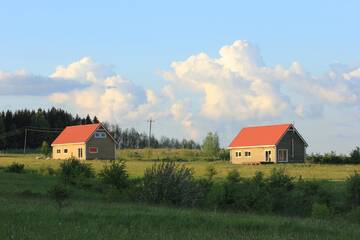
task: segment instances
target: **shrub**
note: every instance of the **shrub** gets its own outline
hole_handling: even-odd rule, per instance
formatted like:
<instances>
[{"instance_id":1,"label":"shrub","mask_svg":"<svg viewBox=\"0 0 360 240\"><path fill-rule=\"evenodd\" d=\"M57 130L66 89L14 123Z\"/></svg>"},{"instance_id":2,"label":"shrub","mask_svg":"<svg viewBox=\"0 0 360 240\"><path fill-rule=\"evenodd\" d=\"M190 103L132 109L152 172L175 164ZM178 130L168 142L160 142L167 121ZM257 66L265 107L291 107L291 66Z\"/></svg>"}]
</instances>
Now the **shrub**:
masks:
<instances>
[{"instance_id":1,"label":"shrub","mask_svg":"<svg viewBox=\"0 0 360 240\"><path fill-rule=\"evenodd\" d=\"M24 164L13 162L15 163L13 163L5 168L5 172L16 173L23 173L24 171L25 164L24 166Z\"/></svg>"},{"instance_id":2,"label":"shrub","mask_svg":"<svg viewBox=\"0 0 360 240\"><path fill-rule=\"evenodd\" d=\"M271 198L272 207L272 211L276 213L286 213L287 207L289 201L290 195L290 193L294 186L293 179L293 178L286 174L284 170L285 169L280 169L274 168L268 180L268 187L267 189L270 194Z\"/></svg>"},{"instance_id":3,"label":"shrub","mask_svg":"<svg viewBox=\"0 0 360 240\"><path fill-rule=\"evenodd\" d=\"M66 200L68 200L70 196L70 191L65 186L61 185L55 185L55 186L48 190L48 195L55 201L57 205L59 210L61 210L66 204Z\"/></svg>"},{"instance_id":4,"label":"shrub","mask_svg":"<svg viewBox=\"0 0 360 240\"><path fill-rule=\"evenodd\" d=\"M65 184L73 184L75 185L85 179L89 178L94 177L94 171L91 165L92 164L89 164L83 163L78 160L74 158L69 158L71 159L66 160L60 164L60 175L62 179Z\"/></svg>"},{"instance_id":5,"label":"shrub","mask_svg":"<svg viewBox=\"0 0 360 240\"><path fill-rule=\"evenodd\" d=\"M351 151L350 155L350 159L351 163L360 163L360 148L358 147L355 148L355 149Z\"/></svg>"},{"instance_id":6,"label":"shrub","mask_svg":"<svg viewBox=\"0 0 360 240\"><path fill-rule=\"evenodd\" d=\"M147 168L144 173L143 198L147 201L153 203L162 203L175 205L182 206L194 206L198 200L198 196L197 185L194 180L193 173L192 169L187 168L179 165L174 162L163 162L161 163L154 164L151 168Z\"/></svg>"},{"instance_id":7,"label":"shrub","mask_svg":"<svg viewBox=\"0 0 360 240\"><path fill-rule=\"evenodd\" d=\"M319 200L319 192L320 186L317 182L313 181L305 181L301 179L295 183L294 188L290 194L290 198L287 204L286 214L290 215L301 216L309 216L311 215L314 202Z\"/></svg>"},{"instance_id":8,"label":"shrub","mask_svg":"<svg viewBox=\"0 0 360 240\"><path fill-rule=\"evenodd\" d=\"M111 161L110 164L106 164L99 174L99 176L102 182L106 184L113 186L119 190L120 190L127 187L128 185L128 175L126 169L126 165L124 161Z\"/></svg>"},{"instance_id":9,"label":"shrub","mask_svg":"<svg viewBox=\"0 0 360 240\"><path fill-rule=\"evenodd\" d=\"M348 203L351 205L349 206L355 207L360 206L360 174L356 172L354 174L347 178L346 183L347 197Z\"/></svg>"},{"instance_id":10,"label":"shrub","mask_svg":"<svg viewBox=\"0 0 360 240\"><path fill-rule=\"evenodd\" d=\"M360 207L355 207L357 208L353 208L348 214L348 217L350 221L357 223L360 223Z\"/></svg>"},{"instance_id":11,"label":"shrub","mask_svg":"<svg viewBox=\"0 0 360 240\"><path fill-rule=\"evenodd\" d=\"M312 207L312 217L317 218L323 219L326 218L330 217L330 211L327 205L325 204L314 203Z\"/></svg>"},{"instance_id":12,"label":"shrub","mask_svg":"<svg viewBox=\"0 0 360 240\"><path fill-rule=\"evenodd\" d=\"M219 154L219 159L223 161L229 161L230 159L230 151L227 149L222 149L220 150L218 156Z\"/></svg>"},{"instance_id":13,"label":"shrub","mask_svg":"<svg viewBox=\"0 0 360 240\"><path fill-rule=\"evenodd\" d=\"M43 141L41 147L41 152L44 156L48 156L50 153L50 149L49 144L45 141Z\"/></svg>"}]
</instances>

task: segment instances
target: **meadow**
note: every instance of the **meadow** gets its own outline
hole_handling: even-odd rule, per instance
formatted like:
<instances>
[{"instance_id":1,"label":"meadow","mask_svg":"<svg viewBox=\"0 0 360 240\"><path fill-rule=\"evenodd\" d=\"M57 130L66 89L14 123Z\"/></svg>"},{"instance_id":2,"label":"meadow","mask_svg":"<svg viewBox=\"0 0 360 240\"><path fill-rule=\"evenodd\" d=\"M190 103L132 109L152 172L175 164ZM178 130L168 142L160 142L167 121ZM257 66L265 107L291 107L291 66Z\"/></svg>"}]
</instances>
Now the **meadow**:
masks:
<instances>
[{"instance_id":1,"label":"meadow","mask_svg":"<svg viewBox=\"0 0 360 240\"><path fill-rule=\"evenodd\" d=\"M197 239L305 239L313 240L320 239L360 239L360 225L339 218L323 219L288 217L235 212L201 210L148 205L143 203L131 203L124 201L119 201L114 196L86 189L71 187L71 198L63 209L58 209L55 202L48 197L47 191L58 182L57 177L40 175L30 171L22 174L8 173L1 169L0 174L0 239L85 239L89 240L94 239Z\"/></svg>"},{"instance_id":2,"label":"meadow","mask_svg":"<svg viewBox=\"0 0 360 240\"><path fill-rule=\"evenodd\" d=\"M261 171L267 176L270 174L273 168L281 168L285 169L286 173L294 177L301 177L305 179L340 181L344 180L350 175L356 171L360 171L360 165L342 164L337 165L333 164L283 164L261 165L234 165L226 161L210 161L200 150L178 149L129 149L117 151L117 159L125 160L130 177L141 177L145 169L152 166L156 162L163 160L163 159L174 160L193 169L196 176L200 177L204 175L209 166L213 166L217 172L216 178L224 178L232 169L237 169L242 177L253 177L257 171ZM57 169L62 161L58 160L39 158L40 154L0 154L0 167L9 165L14 162L23 163L27 169L32 169L36 171L42 171L50 167ZM99 160L86 161L91 163L95 170L99 171L107 161Z\"/></svg>"}]
</instances>

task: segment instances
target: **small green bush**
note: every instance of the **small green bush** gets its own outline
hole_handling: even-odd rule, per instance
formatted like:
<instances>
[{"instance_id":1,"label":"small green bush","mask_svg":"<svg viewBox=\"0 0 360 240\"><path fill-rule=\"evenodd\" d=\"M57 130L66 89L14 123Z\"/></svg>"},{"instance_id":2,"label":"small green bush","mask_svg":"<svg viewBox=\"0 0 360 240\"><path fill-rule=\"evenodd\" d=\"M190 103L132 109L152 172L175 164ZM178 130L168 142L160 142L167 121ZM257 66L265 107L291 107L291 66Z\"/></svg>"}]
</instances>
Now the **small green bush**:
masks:
<instances>
[{"instance_id":1,"label":"small green bush","mask_svg":"<svg viewBox=\"0 0 360 240\"><path fill-rule=\"evenodd\" d=\"M347 196L347 200L350 206L355 207L360 206L360 174L356 172L355 173L347 178L346 183Z\"/></svg>"},{"instance_id":2,"label":"small green bush","mask_svg":"<svg viewBox=\"0 0 360 240\"><path fill-rule=\"evenodd\" d=\"M177 164L171 161L172 162L166 162L158 163L154 164L151 168L146 168L144 175L144 179L142 195L145 200L149 202L158 204L161 203L174 205L181 206L194 206L197 202L199 198L199 195L196 182L194 179L192 169Z\"/></svg>"},{"instance_id":3,"label":"small green bush","mask_svg":"<svg viewBox=\"0 0 360 240\"><path fill-rule=\"evenodd\" d=\"M69 158L71 159L66 160L60 164L60 174L61 178L65 184L71 184L75 185L85 180L86 179L91 178L95 176L94 171L91 165L92 164L87 164L80 161L80 160L73 158Z\"/></svg>"},{"instance_id":4,"label":"small green bush","mask_svg":"<svg viewBox=\"0 0 360 240\"><path fill-rule=\"evenodd\" d=\"M312 207L312 217L322 219L329 218L331 214L330 210L326 204L314 203Z\"/></svg>"},{"instance_id":5,"label":"small green bush","mask_svg":"<svg viewBox=\"0 0 360 240\"><path fill-rule=\"evenodd\" d=\"M104 184L108 184L120 190L127 187L128 185L128 175L126 169L126 165L124 161L111 161L110 164L106 164L102 170L100 171L99 176L101 180Z\"/></svg>"},{"instance_id":6,"label":"small green bush","mask_svg":"<svg viewBox=\"0 0 360 240\"><path fill-rule=\"evenodd\" d=\"M24 169L25 165L24 164L13 162L15 163L13 163L5 168L5 172L14 173L24 173L25 170Z\"/></svg>"}]
</instances>

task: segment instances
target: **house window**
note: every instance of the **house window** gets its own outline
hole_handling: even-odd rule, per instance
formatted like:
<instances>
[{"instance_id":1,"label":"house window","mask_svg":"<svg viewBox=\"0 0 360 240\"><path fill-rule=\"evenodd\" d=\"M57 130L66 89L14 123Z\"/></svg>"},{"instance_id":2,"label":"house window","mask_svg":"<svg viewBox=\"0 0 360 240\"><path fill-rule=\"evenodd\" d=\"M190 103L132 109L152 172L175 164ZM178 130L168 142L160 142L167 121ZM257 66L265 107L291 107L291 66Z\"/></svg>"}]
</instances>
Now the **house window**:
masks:
<instances>
[{"instance_id":1,"label":"house window","mask_svg":"<svg viewBox=\"0 0 360 240\"><path fill-rule=\"evenodd\" d=\"M251 152L249 151L245 151L245 157L250 157L251 156Z\"/></svg>"},{"instance_id":2,"label":"house window","mask_svg":"<svg viewBox=\"0 0 360 240\"><path fill-rule=\"evenodd\" d=\"M61 151L60 149L56 149L58 150L56 151L58 154L62 152Z\"/></svg>"},{"instance_id":3,"label":"house window","mask_svg":"<svg viewBox=\"0 0 360 240\"><path fill-rule=\"evenodd\" d=\"M242 152L238 151L236 153L235 151L235 155L237 158L241 157L241 153Z\"/></svg>"},{"instance_id":4,"label":"house window","mask_svg":"<svg viewBox=\"0 0 360 240\"><path fill-rule=\"evenodd\" d=\"M104 132L95 132L95 138L106 138L106 133Z\"/></svg>"},{"instance_id":5,"label":"house window","mask_svg":"<svg viewBox=\"0 0 360 240\"><path fill-rule=\"evenodd\" d=\"M64 149L64 153L68 153L68 149Z\"/></svg>"},{"instance_id":6,"label":"house window","mask_svg":"<svg viewBox=\"0 0 360 240\"><path fill-rule=\"evenodd\" d=\"M82 148L78 148L78 158L82 158L83 156L83 149Z\"/></svg>"},{"instance_id":7,"label":"house window","mask_svg":"<svg viewBox=\"0 0 360 240\"><path fill-rule=\"evenodd\" d=\"M287 162L288 160L288 149L279 149L278 152L278 162Z\"/></svg>"},{"instance_id":8,"label":"house window","mask_svg":"<svg viewBox=\"0 0 360 240\"><path fill-rule=\"evenodd\" d=\"M89 152L92 153L98 153L98 148L96 147L89 147Z\"/></svg>"}]
</instances>

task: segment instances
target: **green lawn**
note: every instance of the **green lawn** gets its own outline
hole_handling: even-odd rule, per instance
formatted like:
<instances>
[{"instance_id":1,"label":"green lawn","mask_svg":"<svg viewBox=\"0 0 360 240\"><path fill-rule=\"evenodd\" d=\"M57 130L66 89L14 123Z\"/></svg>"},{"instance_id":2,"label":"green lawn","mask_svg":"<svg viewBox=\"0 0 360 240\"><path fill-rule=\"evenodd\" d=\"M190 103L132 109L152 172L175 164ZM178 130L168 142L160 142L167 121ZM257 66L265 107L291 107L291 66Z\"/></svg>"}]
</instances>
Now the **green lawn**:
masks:
<instances>
[{"instance_id":1,"label":"green lawn","mask_svg":"<svg viewBox=\"0 0 360 240\"><path fill-rule=\"evenodd\" d=\"M53 176L43 176L31 173L20 174L6 173L0 170L0 239L55 239L104 239L108 240L117 239L230 239L307 239L311 240L322 239L360 239L360 225L351 223L343 219L322 220L248 214L225 212L204 211L189 209L179 209L167 207L158 207L139 204L109 201L107 196L93 190L82 190L74 188L67 207L59 211L54 203L46 194L48 189L59 181Z\"/></svg>"},{"instance_id":2,"label":"green lawn","mask_svg":"<svg viewBox=\"0 0 360 240\"><path fill-rule=\"evenodd\" d=\"M287 173L292 176L298 177L301 176L305 179L320 179L335 180L337 181L346 179L351 174L355 171L360 171L360 165L331 165L309 164L284 164L262 165L235 165L222 161L213 161L197 160L199 161L184 162L182 163L194 169L196 176L203 176L209 166L214 166L218 173L217 178L224 178L231 169L238 169L242 177L250 177L254 175L256 171L261 171L266 175L268 175L274 167L278 167L285 168ZM49 166L57 169L62 161L49 159L36 159L36 157L40 155L28 154L24 155L20 154L8 154L6 155L0 155L0 167L9 165L14 162L24 163L28 169L38 170L47 168ZM141 157L139 158L131 157L133 158L127 158L127 169L131 177L142 176L145 168L149 167L156 161ZM97 171L101 169L106 161L96 160L89 161ZM159 150L156 151L172 152L169 154L172 156L176 154L185 154L179 150ZM129 154L129 150L125 150L123 154ZM137 152L141 151L145 152L145 150L132 150ZM120 150L120 156L122 154Z\"/></svg>"}]
</instances>

